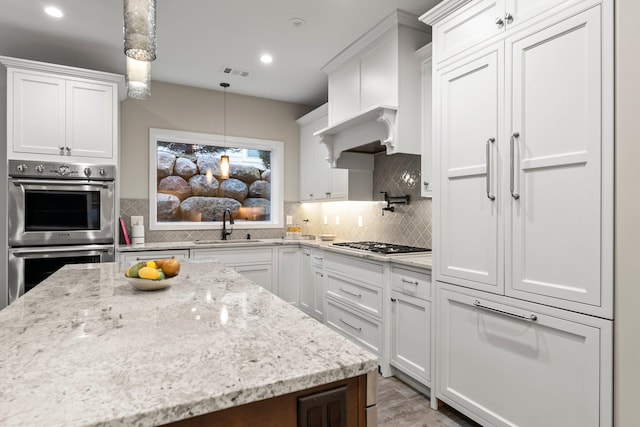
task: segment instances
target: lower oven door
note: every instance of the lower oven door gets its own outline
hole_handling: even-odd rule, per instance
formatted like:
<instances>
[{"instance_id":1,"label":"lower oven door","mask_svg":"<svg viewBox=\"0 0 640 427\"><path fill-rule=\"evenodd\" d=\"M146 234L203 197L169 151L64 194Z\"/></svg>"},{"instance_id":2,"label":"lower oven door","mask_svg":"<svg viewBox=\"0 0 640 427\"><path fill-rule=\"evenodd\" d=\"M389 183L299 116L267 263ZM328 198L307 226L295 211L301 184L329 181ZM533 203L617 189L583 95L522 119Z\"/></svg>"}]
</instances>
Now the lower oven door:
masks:
<instances>
[{"instance_id":1,"label":"lower oven door","mask_svg":"<svg viewBox=\"0 0 640 427\"><path fill-rule=\"evenodd\" d=\"M80 246L14 248L9 250L8 271L8 303L10 304L48 277L64 265L69 264L92 263L111 262L115 260L115 245L85 245Z\"/></svg>"}]
</instances>

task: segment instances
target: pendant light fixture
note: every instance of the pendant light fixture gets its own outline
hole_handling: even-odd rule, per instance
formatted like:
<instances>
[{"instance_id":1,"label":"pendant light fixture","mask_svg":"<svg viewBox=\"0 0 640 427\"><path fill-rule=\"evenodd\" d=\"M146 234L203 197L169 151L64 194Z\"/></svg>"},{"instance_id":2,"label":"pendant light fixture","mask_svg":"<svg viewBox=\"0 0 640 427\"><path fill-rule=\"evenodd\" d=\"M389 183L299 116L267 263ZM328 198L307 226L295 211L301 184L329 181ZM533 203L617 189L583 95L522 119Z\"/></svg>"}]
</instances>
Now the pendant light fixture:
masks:
<instances>
[{"instance_id":1,"label":"pendant light fixture","mask_svg":"<svg viewBox=\"0 0 640 427\"><path fill-rule=\"evenodd\" d=\"M135 99L148 100L151 94L150 85L151 78L150 74L151 62L156 59L156 0L124 0L124 52L126 56L126 84L128 96Z\"/></svg>"},{"instance_id":2,"label":"pendant light fixture","mask_svg":"<svg viewBox=\"0 0 640 427\"><path fill-rule=\"evenodd\" d=\"M127 56L137 60L148 61L152 61L156 59L156 30L155 26L156 14L156 0L124 0L124 51Z\"/></svg>"},{"instance_id":3,"label":"pendant light fixture","mask_svg":"<svg viewBox=\"0 0 640 427\"><path fill-rule=\"evenodd\" d=\"M230 166L229 157L226 153L226 90L230 85L229 83L224 83L224 82L219 84L223 89L223 132L223 146L225 150L225 154L222 155L220 159L220 175L221 179L228 179L230 175Z\"/></svg>"}]
</instances>

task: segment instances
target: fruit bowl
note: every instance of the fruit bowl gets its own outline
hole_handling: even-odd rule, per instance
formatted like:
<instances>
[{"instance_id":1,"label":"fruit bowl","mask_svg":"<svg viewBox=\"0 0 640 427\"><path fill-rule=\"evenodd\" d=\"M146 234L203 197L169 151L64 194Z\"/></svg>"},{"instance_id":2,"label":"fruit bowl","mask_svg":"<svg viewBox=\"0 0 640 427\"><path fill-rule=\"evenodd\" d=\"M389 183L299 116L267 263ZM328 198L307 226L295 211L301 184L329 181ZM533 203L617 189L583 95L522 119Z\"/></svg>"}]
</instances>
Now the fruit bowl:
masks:
<instances>
[{"instance_id":1,"label":"fruit bowl","mask_svg":"<svg viewBox=\"0 0 640 427\"><path fill-rule=\"evenodd\" d=\"M162 280L153 280L138 278L126 277L126 279L130 285L139 290L147 291L164 289L171 285L174 281L175 277Z\"/></svg>"},{"instance_id":2,"label":"fruit bowl","mask_svg":"<svg viewBox=\"0 0 640 427\"><path fill-rule=\"evenodd\" d=\"M160 259L149 261L142 261L130 266L125 273L125 278L134 288L145 291L163 289L171 285L180 270L180 262L174 259Z\"/></svg>"}]
</instances>

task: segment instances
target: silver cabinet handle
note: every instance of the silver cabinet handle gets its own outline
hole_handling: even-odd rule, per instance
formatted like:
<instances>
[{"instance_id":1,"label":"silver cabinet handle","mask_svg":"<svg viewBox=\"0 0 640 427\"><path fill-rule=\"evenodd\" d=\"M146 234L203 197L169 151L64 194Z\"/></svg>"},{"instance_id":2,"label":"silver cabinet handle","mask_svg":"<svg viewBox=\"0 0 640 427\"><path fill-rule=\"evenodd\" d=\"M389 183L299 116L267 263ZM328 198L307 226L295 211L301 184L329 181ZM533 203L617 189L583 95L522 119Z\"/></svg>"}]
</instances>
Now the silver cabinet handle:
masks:
<instances>
[{"instance_id":1,"label":"silver cabinet handle","mask_svg":"<svg viewBox=\"0 0 640 427\"><path fill-rule=\"evenodd\" d=\"M69 156L71 155L71 149L68 147L64 148L66 149L66 155Z\"/></svg>"},{"instance_id":2,"label":"silver cabinet handle","mask_svg":"<svg viewBox=\"0 0 640 427\"><path fill-rule=\"evenodd\" d=\"M512 17L511 13L507 12L505 15L504 20L506 24L511 24L513 21L513 15Z\"/></svg>"},{"instance_id":3,"label":"silver cabinet handle","mask_svg":"<svg viewBox=\"0 0 640 427\"><path fill-rule=\"evenodd\" d=\"M406 283L412 284L415 285L419 285L419 283L418 281L414 281L408 280L403 277L401 278L401 282Z\"/></svg>"},{"instance_id":4,"label":"silver cabinet handle","mask_svg":"<svg viewBox=\"0 0 640 427\"><path fill-rule=\"evenodd\" d=\"M340 321L346 325L358 331L362 331L362 328L360 327L355 326L346 321L341 318L339 318Z\"/></svg>"},{"instance_id":5,"label":"silver cabinet handle","mask_svg":"<svg viewBox=\"0 0 640 427\"><path fill-rule=\"evenodd\" d=\"M158 259L158 257L136 257L136 261L150 261ZM168 259L173 259L177 258L174 256L172 256ZM167 259L167 258L161 258L163 259Z\"/></svg>"},{"instance_id":6,"label":"silver cabinet handle","mask_svg":"<svg viewBox=\"0 0 640 427\"><path fill-rule=\"evenodd\" d=\"M514 199L519 199L520 195L514 191L515 172L514 167L515 160L514 155L515 157L514 149L515 143L515 139L520 137L519 132L514 132L510 139L510 190L511 194Z\"/></svg>"},{"instance_id":7,"label":"silver cabinet handle","mask_svg":"<svg viewBox=\"0 0 640 427\"><path fill-rule=\"evenodd\" d=\"M473 304L477 307L486 310L514 317L525 320L532 321L537 321L537 316L534 314L530 314L529 316L525 316L490 307L483 305L479 300L475 300Z\"/></svg>"},{"instance_id":8,"label":"silver cabinet handle","mask_svg":"<svg viewBox=\"0 0 640 427\"><path fill-rule=\"evenodd\" d=\"M495 142L495 138L492 137L487 140L486 145L486 192L487 198L491 200L495 200L495 196L491 194L491 160L490 162L491 156L491 144Z\"/></svg>"},{"instance_id":9,"label":"silver cabinet handle","mask_svg":"<svg viewBox=\"0 0 640 427\"><path fill-rule=\"evenodd\" d=\"M362 295L357 293L355 293L341 287L340 290L341 291L350 295L354 296L358 298L362 298Z\"/></svg>"},{"instance_id":10,"label":"silver cabinet handle","mask_svg":"<svg viewBox=\"0 0 640 427\"><path fill-rule=\"evenodd\" d=\"M59 146L60 155L64 155L64 146Z\"/></svg>"},{"instance_id":11,"label":"silver cabinet handle","mask_svg":"<svg viewBox=\"0 0 640 427\"><path fill-rule=\"evenodd\" d=\"M304 253L305 256L310 257L310 254L306 253Z\"/></svg>"},{"instance_id":12,"label":"silver cabinet handle","mask_svg":"<svg viewBox=\"0 0 640 427\"><path fill-rule=\"evenodd\" d=\"M500 29L504 27L504 22L502 18L498 17L497 19L496 17L495 24L496 24L499 29L500 27Z\"/></svg>"},{"instance_id":13,"label":"silver cabinet handle","mask_svg":"<svg viewBox=\"0 0 640 427\"><path fill-rule=\"evenodd\" d=\"M391 298L391 302L395 302L398 300L395 298Z\"/></svg>"}]
</instances>

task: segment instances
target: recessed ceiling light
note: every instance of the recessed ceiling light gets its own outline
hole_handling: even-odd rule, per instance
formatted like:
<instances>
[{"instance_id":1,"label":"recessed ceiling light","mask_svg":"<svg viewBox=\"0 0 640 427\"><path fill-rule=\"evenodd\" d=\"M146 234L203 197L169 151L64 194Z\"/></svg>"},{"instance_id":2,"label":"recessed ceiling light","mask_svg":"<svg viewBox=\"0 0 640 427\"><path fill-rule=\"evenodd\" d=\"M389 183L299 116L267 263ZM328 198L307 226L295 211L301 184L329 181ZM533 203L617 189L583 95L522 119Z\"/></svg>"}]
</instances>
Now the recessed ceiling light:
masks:
<instances>
[{"instance_id":1,"label":"recessed ceiling light","mask_svg":"<svg viewBox=\"0 0 640 427\"><path fill-rule=\"evenodd\" d=\"M306 24L306 22L304 19L296 17L292 18L290 18L289 21L290 25L295 26L293 27L298 27L302 26Z\"/></svg>"},{"instance_id":2,"label":"recessed ceiling light","mask_svg":"<svg viewBox=\"0 0 640 427\"><path fill-rule=\"evenodd\" d=\"M260 58L260 60L262 63L269 64L273 62L273 58L271 55L267 54L263 54Z\"/></svg>"},{"instance_id":3,"label":"recessed ceiling light","mask_svg":"<svg viewBox=\"0 0 640 427\"><path fill-rule=\"evenodd\" d=\"M46 14L47 13L50 16L57 18L59 18L63 17L63 14L61 10L56 7L50 6L44 9Z\"/></svg>"}]
</instances>

